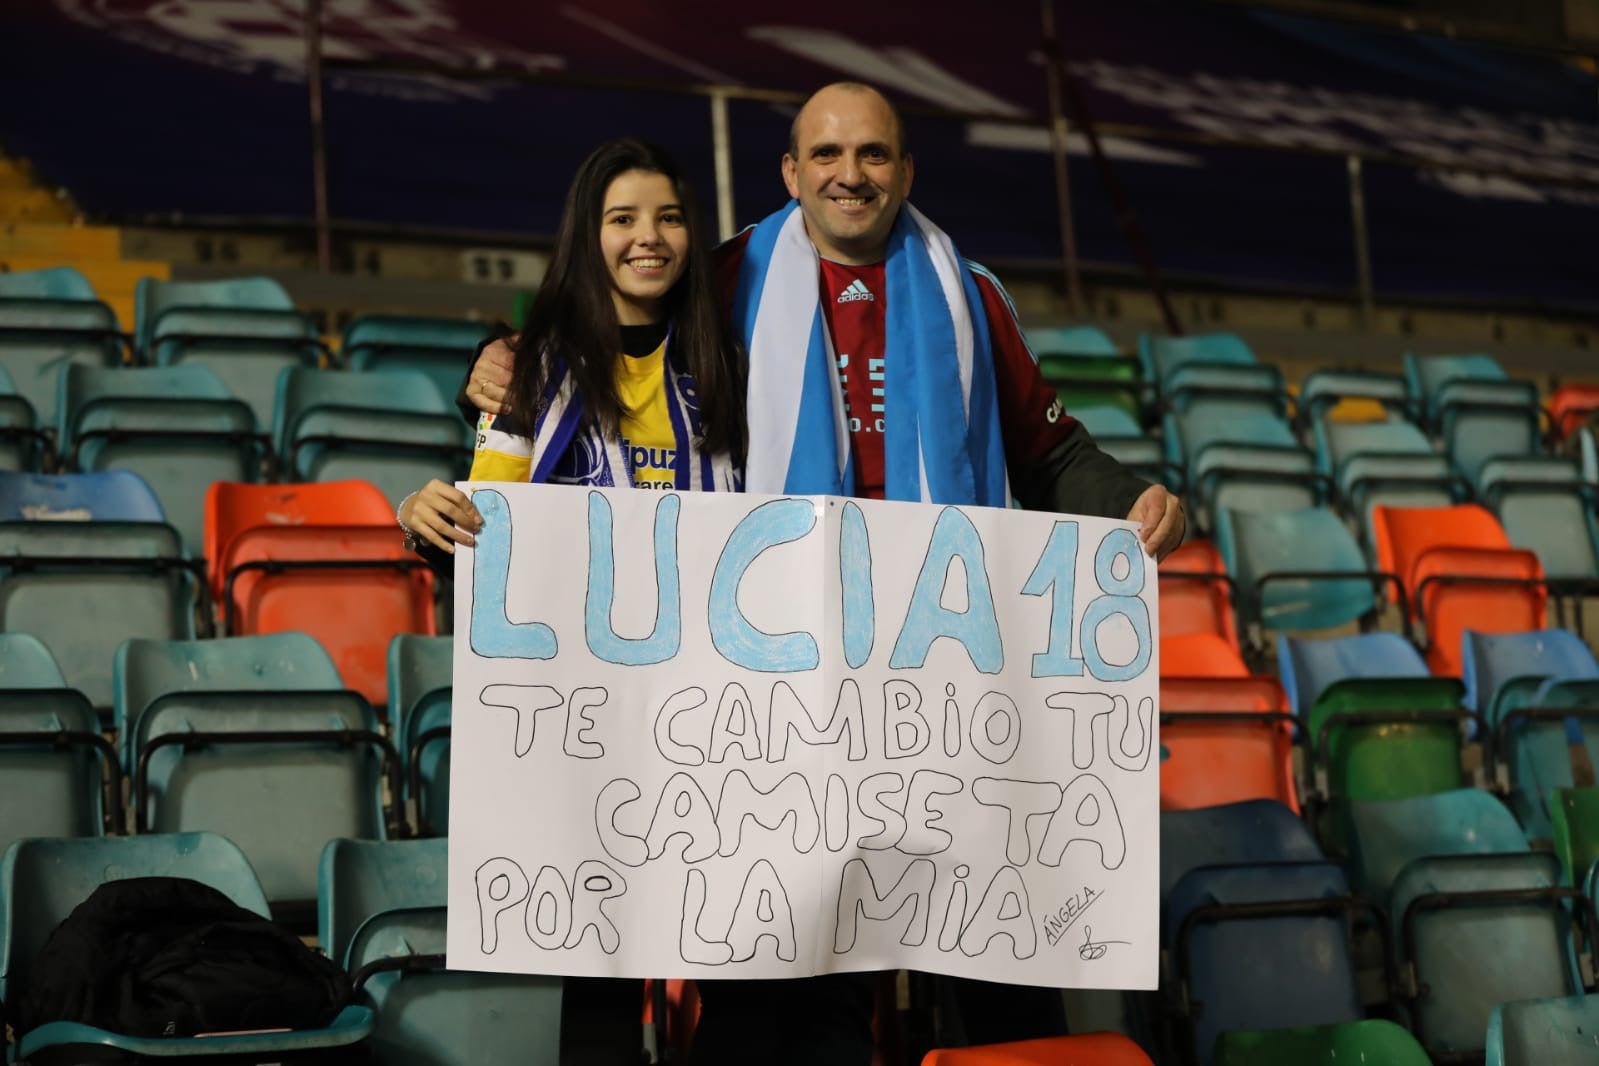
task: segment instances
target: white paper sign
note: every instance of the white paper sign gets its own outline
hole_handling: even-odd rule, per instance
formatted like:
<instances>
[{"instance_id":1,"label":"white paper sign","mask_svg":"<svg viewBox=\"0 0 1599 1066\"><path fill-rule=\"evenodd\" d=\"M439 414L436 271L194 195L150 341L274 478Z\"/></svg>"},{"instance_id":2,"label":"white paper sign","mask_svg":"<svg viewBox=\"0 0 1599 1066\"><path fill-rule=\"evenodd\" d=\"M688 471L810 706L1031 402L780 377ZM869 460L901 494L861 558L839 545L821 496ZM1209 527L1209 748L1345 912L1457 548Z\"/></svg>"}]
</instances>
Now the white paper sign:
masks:
<instances>
[{"instance_id":1,"label":"white paper sign","mask_svg":"<svg viewBox=\"0 0 1599 1066\"><path fill-rule=\"evenodd\" d=\"M475 550L458 551L450 828L448 961L451 968L590 976L733 978L906 968L1044 986L1155 988L1158 965L1157 579L1129 523L1071 516L811 497L657 493L558 486L463 484L486 521Z\"/></svg>"}]
</instances>

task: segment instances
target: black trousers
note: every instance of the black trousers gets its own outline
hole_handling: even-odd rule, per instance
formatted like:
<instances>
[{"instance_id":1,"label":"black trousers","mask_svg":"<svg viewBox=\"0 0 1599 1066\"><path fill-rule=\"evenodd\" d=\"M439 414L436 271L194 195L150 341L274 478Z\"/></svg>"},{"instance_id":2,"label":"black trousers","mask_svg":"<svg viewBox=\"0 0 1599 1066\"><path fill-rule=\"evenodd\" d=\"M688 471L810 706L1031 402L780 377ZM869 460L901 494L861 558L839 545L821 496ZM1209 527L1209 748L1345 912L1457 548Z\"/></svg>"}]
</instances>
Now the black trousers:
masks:
<instances>
[{"instance_id":1,"label":"black trousers","mask_svg":"<svg viewBox=\"0 0 1599 1066\"><path fill-rule=\"evenodd\" d=\"M732 1066L758 1062L786 1066L870 1066L873 1048L872 1024L877 975L868 973L770 981L703 981L699 983L702 1012L689 1059L690 1066ZM963 1024L967 1044L983 1044L1064 1035L1067 1027L1060 991L950 977L952 993Z\"/></svg>"},{"instance_id":2,"label":"black trousers","mask_svg":"<svg viewBox=\"0 0 1599 1066\"><path fill-rule=\"evenodd\" d=\"M568 977L563 980L561 1013L560 1066L638 1066L643 1060L643 980Z\"/></svg>"}]
</instances>

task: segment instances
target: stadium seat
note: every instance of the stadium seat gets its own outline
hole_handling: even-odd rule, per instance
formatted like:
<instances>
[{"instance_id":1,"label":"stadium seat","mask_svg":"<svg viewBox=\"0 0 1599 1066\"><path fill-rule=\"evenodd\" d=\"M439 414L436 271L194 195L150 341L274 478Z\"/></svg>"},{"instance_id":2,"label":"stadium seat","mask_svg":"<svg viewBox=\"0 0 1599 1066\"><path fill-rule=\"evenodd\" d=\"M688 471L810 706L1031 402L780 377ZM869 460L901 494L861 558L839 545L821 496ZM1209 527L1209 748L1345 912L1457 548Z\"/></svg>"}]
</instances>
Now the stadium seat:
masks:
<instances>
[{"instance_id":1,"label":"stadium seat","mask_svg":"<svg viewBox=\"0 0 1599 1066\"><path fill-rule=\"evenodd\" d=\"M212 481L259 481L266 454L266 437L258 433L251 408L230 396L224 383L204 365L109 369L72 365L65 368L61 380L59 439L69 469L81 471L124 469L138 473L155 492L170 523L181 533L188 550L196 554L202 550L205 490Z\"/></svg>"},{"instance_id":2,"label":"stadium seat","mask_svg":"<svg viewBox=\"0 0 1599 1066\"><path fill-rule=\"evenodd\" d=\"M1580 471L1571 460L1547 458L1501 459L1486 462L1481 474L1480 499L1495 512L1513 546L1535 552L1549 581L1592 582L1599 578L1599 529L1594 520L1595 491L1582 483Z\"/></svg>"},{"instance_id":3,"label":"stadium seat","mask_svg":"<svg viewBox=\"0 0 1599 1066\"><path fill-rule=\"evenodd\" d=\"M392 828L385 809L384 794L398 796L398 762L369 705L356 694L347 691L235 692L189 691L159 698L133 722L127 742L138 752L131 792L137 832L211 831L223 834L245 850L278 917L301 928L315 924L310 907L317 894L317 863L326 841L340 837L384 839Z\"/></svg>"},{"instance_id":4,"label":"stadium seat","mask_svg":"<svg viewBox=\"0 0 1599 1066\"><path fill-rule=\"evenodd\" d=\"M267 917L267 902L248 860L231 841L212 833L187 833L174 835L21 841L11 846L0 862L0 898L6 901L0 933L0 999L15 1002L23 997L35 959L50 933L101 884L113 880L150 876L183 877L217 889L239 906ZM52 1022L18 1035L17 1056L42 1063L51 1049L97 1044L88 1054L104 1057L113 1052L156 1058L237 1055L268 1056L247 1061L273 1061L289 1052L356 1045L367 1037L373 1024L370 1009L349 1005L326 1029L192 1038L133 1037L71 1022ZM92 1061L82 1057L48 1061Z\"/></svg>"},{"instance_id":5,"label":"stadium seat","mask_svg":"<svg viewBox=\"0 0 1599 1066\"><path fill-rule=\"evenodd\" d=\"M341 689L342 681L328 653L311 637L301 632L280 632L267 635L191 640L129 639L117 649L113 669L115 723L130 773L138 759L136 724L142 714L168 696L192 693L262 693L319 692Z\"/></svg>"},{"instance_id":6,"label":"stadium seat","mask_svg":"<svg viewBox=\"0 0 1599 1066\"><path fill-rule=\"evenodd\" d=\"M1549 797L1549 814L1553 847L1560 861L1566 884L1579 885L1583 876L1599 859L1599 787L1553 788Z\"/></svg>"},{"instance_id":7,"label":"stadium seat","mask_svg":"<svg viewBox=\"0 0 1599 1066\"><path fill-rule=\"evenodd\" d=\"M1200 632L1160 638L1160 671L1162 677L1205 677L1244 678L1249 676L1249 670L1237 648L1223 638L1211 633Z\"/></svg>"},{"instance_id":8,"label":"stadium seat","mask_svg":"<svg viewBox=\"0 0 1599 1066\"><path fill-rule=\"evenodd\" d=\"M1396 413L1410 418L1414 418L1414 406L1402 375L1362 370L1318 368L1306 375L1300 385L1297 397L1297 412L1302 425L1309 426L1324 418L1339 421L1333 410L1346 401L1365 401L1385 413Z\"/></svg>"},{"instance_id":9,"label":"stadium seat","mask_svg":"<svg viewBox=\"0 0 1599 1066\"><path fill-rule=\"evenodd\" d=\"M1481 494L1485 468L1492 460L1534 456L1539 452L1542 439L1540 415L1536 391L1530 384L1506 382L1498 385L1448 388L1441 409L1440 437L1455 470Z\"/></svg>"},{"instance_id":10,"label":"stadium seat","mask_svg":"<svg viewBox=\"0 0 1599 1066\"><path fill-rule=\"evenodd\" d=\"M321 366L325 355L311 322L293 308L292 300L276 281L263 277L204 282L169 282L142 278L136 289L136 345L144 363L157 367L196 362L210 367L227 385L231 394L251 407L259 426L272 426L277 377L285 367Z\"/></svg>"},{"instance_id":11,"label":"stadium seat","mask_svg":"<svg viewBox=\"0 0 1599 1066\"><path fill-rule=\"evenodd\" d=\"M379 487L394 507L433 477L451 483L465 476L470 460L470 428L424 376L411 370L368 375L290 367L282 372L277 383L273 440L285 481L365 480Z\"/></svg>"},{"instance_id":12,"label":"stadium seat","mask_svg":"<svg viewBox=\"0 0 1599 1066\"><path fill-rule=\"evenodd\" d=\"M1566 996L1583 991L1574 963L1569 902L1577 895L1574 889L1560 887L1560 864L1552 854L1527 852L1519 854L1459 854L1423 857L1412 862L1397 876L1389 902L1404 991L1410 1001L1411 1028L1429 1052L1439 1057L1481 1056L1494 1006L1509 1000Z\"/></svg>"},{"instance_id":13,"label":"stadium seat","mask_svg":"<svg viewBox=\"0 0 1599 1066\"><path fill-rule=\"evenodd\" d=\"M1467 628L1462 636L1462 662L1466 704L1485 716L1496 727L1508 710L1529 705L1535 693L1547 679L1580 680L1599 678L1599 662L1592 651L1576 634L1560 629L1540 629L1524 632L1481 632Z\"/></svg>"},{"instance_id":14,"label":"stadium seat","mask_svg":"<svg viewBox=\"0 0 1599 1066\"><path fill-rule=\"evenodd\" d=\"M386 660L389 645L395 634L409 632L431 635L435 628L432 573L400 542L389 503L374 486L357 480L286 486L257 486L215 482L207 494L207 554L215 590L231 636L301 630L315 638L330 653L346 685L379 707L387 702Z\"/></svg>"},{"instance_id":15,"label":"stadium seat","mask_svg":"<svg viewBox=\"0 0 1599 1066\"><path fill-rule=\"evenodd\" d=\"M1236 584L1239 620L1250 634L1252 644L1261 644L1260 629L1277 632L1329 629L1372 615L1380 602L1374 590L1374 576L1352 534L1331 510L1316 508L1263 513L1228 510L1218 516L1216 544Z\"/></svg>"},{"instance_id":16,"label":"stadium seat","mask_svg":"<svg viewBox=\"0 0 1599 1066\"><path fill-rule=\"evenodd\" d=\"M460 319L383 315L362 315L351 321L344 331L339 356L348 370L366 372L419 372L429 379L446 402L452 405L476 349L492 332L486 323Z\"/></svg>"},{"instance_id":17,"label":"stadium seat","mask_svg":"<svg viewBox=\"0 0 1599 1066\"><path fill-rule=\"evenodd\" d=\"M183 640L195 636L200 568L185 557L178 532L163 522L154 496L136 475L122 471L51 478L0 473L0 631L33 633L50 649L71 687L83 693L95 708L107 714L112 706L112 660L119 644L134 635Z\"/></svg>"},{"instance_id":18,"label":"stadium seat","mask_svg":"<svg viewBox=\"0 0 1599 1066\"><path fill-rule=\"evenodd\" d=\"M1162 810L1184 810L1256 799L1274 799L1298 812L1293 763L1293 723L1280 685L1274 677L1165 677L1160 678L1161 743L1167 751L1160 773L1160 805Z\"/></svg>"},{"instance_id":19,"label":"stadium seat","mask_svg":"<svg viewBox=\"0 0 1599 1066\"><path fill-rule=\"evenodd\" d=\"M1231 333L1198 334L1180 337L1140 334L1137 355L1143 365L1145 379L1162 387L1177 367L1193 363L1224 365L1251 365L1259 363L1255 354L1241 338Z\"/></svg>"},{"instance_id":20,"label":"stadium seat","mask_svg":"<svg viewBox=\"0 0 1599 1066\"><path fill-rule=\"evenodd\" d=\"M1323 420L1313 424L1318 469L1330 478L1347 512L1364 528L1368 528L1371 508L1379 503L1389 506L1445 506L1454 503L1459 493L1447 458L1434 453L1430 443L1411 422L1395 417L1380 421L1342 423Z\"/></svg>"},{"instance_id":21,"label":"stadium seat","mask_svg":"<svg viewBox=\"0 0 1599 1066\"><path fill-rule=\"evenodd\" d=\"M1212 528L1221 510L1276 511L1314 506L1326 497L1327 480L1315 472L1313 455L1300 446L1280 411L1260 401L1209 398L1164 416L1164 442L1168 461L1182 469L1201 529Z\"/></svg>"},{"instance_id":22,"label":"stadium seat","mask_svg":"<svg viewBox=\"0 0 1599 1066\"><path fill-rule=\"evenodd\" d=\"M0 633L0 852L17 840L32 837L71 837L121 831L121 776L112 746L100 735L98 718L86 698L69 688L47 647L27 633Z\"/></svg>"},{"instance_id":23,"label":"stadium seat","mask_svg":"<svg viewBox=\"0 0 1599 1066\"><path fill-rule=\"evenodd\" d=\"M1230 581L1220 554L1210 542L1195 538L1187 541L1162 561L1158 574L1160 583L1159 616L1162 639L1192 633L1208 633L1218 636L1236 649L1238 641Z\"/></svg>"},{"instance_id":24,"label":"stadium seat","mask_svg":"<svg viewBox=\"0 0 1599 1066\"><path fill-rule=\"evenodd\" d=\"M1173 491L1181 491L1183 472L1177 465L1167 461L1161 441L1141 428L1135 415L1121 406L1110 405L1101 397L1096 405L1068 408L1069 412L1085 427L1101 449L1138 475L1164 484Z\"/></svg>"},{"instance_id":25,"label":"stadium seat","mask_svg":"<svg viewBox=\"0 0 1599 1066\"><path fill-rule=\"evenodd\" d=\"M1357 679L1425 678L1429 676L1424 661L1413 645L1398 634L1383 632L1324 639L1300 639L1280 634L1277 643L1279 674L1294 714L1305 718L1326 689L1335 683Z\"/></svg>"},{"instance_id":26,"label":"stadium seat","mask_svg":"<svg viewBox=\"0 0 1599 1066\"><path fill-rule=\"evenodd\" d=\"M1566 441L1599 410L1599 385L1568 382L1555 389L1549 398L1548 406L1553 422L1553 435L1557 444Z\"/></svg>"},{"instance_id":27,"label":"stadium seat","mask_svg":"<svg viewBox=\"0 0 1599 1066\"><path fill-rule=\"evenodd\" d=\"M1343 1066L1365 1063L1375 1066L1433 1066L1424 1049L1406 1029L1390 1020L1375 1018L1334 1025L1284 1029L1228 1032L1220 1035L1216 1049L1215 1066Z\"/></svg>"},{"instance_id":28,"label":"stadium seat","mask_svg":"<svg viewBox=\"0 0 1599 1066\"><path fill-rule=\"evenodd\" d=\"M921 1066L1153 1066L1153 1062L1135 1042L1120 1033L1100 1032L1070 1036L955 1049L934 1049L922 1059Z\"/></svg>"},{"instance_id":29,"label":"stadium seat","mask_svg":"<svg viewBox=\"0 0 1599 1066\"><path fill-rule=\"evenodd\" d=\"M26 398L17 393L13 380L3 365L0 365L0 470L14 472L39 471L52 453L48 436L39 425L33 406Z\"/></svg>"},{"instance_id":30,"label":"stadium seat","mask_svg":"<svg viewBox=\"0 0 1599 1066\"><path fill-rule=\"evenodd\" d=\"M1121 350L1111 336L1098 326L1090 325L1024 329L1024 338L1030 349L1040 360L1049 355L1079 356L1116 356L1121 354Z\"/></svg>"},{"instance_id":31,"label":"stadium seat","mask_svg":"<svg viewBox=\"0 0 1599 1066\"><path fill-rule=\"evenodd\" d=\"M1245 867L1206 867L1192 870L1176 884L1162 907L1189 1035L1188 1055L1201 1066L1211 1066L1218 1035L1225 1031L1334 1024L1359 1020L1363 1015L1349 930L1351 914L1365 908L1351 895L1342 870L1333 863L1286 863Z\"/></svg>"},{"instance_id":32,"label":"stadium seat","mask_svg":"<svg viewBox=\"0 0 1599 1066\"><path fill-rule=\"evenodd\" d=\"M1387 899L1398 876L1407 865L1420 858L1444 855L1474 855L1527 852L1527 845L1513 814L1494 795L1478 789L1460 789L1393 800L1355 802L1350 805L1350 819L1353 827L1354 877L1358 890L1377 900Z\"/></svg>"},{"instance_id":33,"label":"stadium seat","mask_svg":"<svg viewBox=\"0 0 1599 1066\"><path fill-rule=\"evenodd\" d=\"M95 299L68 300L33 297L0 297L0 363L10 374L16 392L28 401L42 427L56 423L57 374L62 366L76 362L93 366L118 366L124 362L125 341L111 308Z\"/></svg>"},{"instance_id":34,"label":"stadium seat","mask_svg":"<svg viewBox=\"0 0 1599 1066\"><path fill-rule=\"evenodd\" d=\"M1406 352L1403 361L1403 371L1409 395L1430 426L1436 424L1443 401L1449 398L1450 390L1502 383L1508 379L1502 367L1491 355L1477 353L1458 355L1419 356Z\"/></svg>"},{"instance_id":35,"label":"stadium seat","mask_svg":"<svg viewBox=\"0 0 1599 1066\"><path fill-rule=\"evenodd\" d=\"M1199 867L1248 866L1275 863L1321 862L1325 855L1302 821L1284 803L1259 799L1184 811L1162 811L1160 817L1160 897L1164 901L1184 875Z\"/></svg>"},{"instance_id":36,"label":"stadium seat","mask_svg":"<svg viewBox=\"0 0 1599 1066\"><path fill-rule=\"evenodd\" d=\"M563 981L558 977L444 971L446 879L445 841L437 840L381 842L334 840L323 851L320 864L319 924L321 944L350 972L375 1009L376 1023L370 1047L385 1066L470 1066L482 1062L512 1062L556 1066L559 1059Z\"/></svg>"},{"instance_id":37,"label":"stadium seat","mask_svg":"<svg viewBox=\"0 0 1599 1066\"><path fill-rule=\"evenodd\" d=\"M445 636L431 637L400 633L390 644L388 658L389 709L395 732L397 749L406 768L406 796L410 823L422 836L447 833L450 777L450 732L452 709L452 677L453 637Z\"/></svg>"},{"instance_id":38,"label":"stadium seat","mask_svg":"<svg viewBox=\"0 0 1599 1066\"><path fill-rule=\"evenodd\" d=\"M0 299L30 298L34 299L78 301L98 299L93 286L81 271L68 265L46 269L10 272L0 272Z\"/></svg>"},{"instance_id":39,"label":"stadium seat","mask_svg":"<svg viewBox=\"0 0 1599 1066\"><path fill-rule=\"evenodd\" d=\"M1599 1048L1594 1035L1599 1032L1599 995L1579 995L1544 999L1522 999L1496 1005L1491 1013L1487 1035L1486 1066L1588 1066L1599 1059Z\"/></svg>"}]
</instances>

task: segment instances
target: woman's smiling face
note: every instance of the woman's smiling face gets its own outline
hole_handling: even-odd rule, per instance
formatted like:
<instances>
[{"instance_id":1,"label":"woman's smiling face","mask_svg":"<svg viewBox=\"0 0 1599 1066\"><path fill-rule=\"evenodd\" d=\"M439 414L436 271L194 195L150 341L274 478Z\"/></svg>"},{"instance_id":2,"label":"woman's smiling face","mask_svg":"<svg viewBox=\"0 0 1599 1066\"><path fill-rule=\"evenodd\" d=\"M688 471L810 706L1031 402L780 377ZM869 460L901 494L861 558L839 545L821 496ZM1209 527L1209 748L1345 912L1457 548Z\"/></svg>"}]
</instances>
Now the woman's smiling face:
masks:
<instances>
[{"instance_id":1,"label":"woman's smiling face","mask_svg":"<svg viewBox=\"0 0 1599 1066\"><path fill-rule=\"evenodd\" d=\"M600 227L600 250L612 282L612 296L620 325L640 325L661 321L663 300L686 268L690 236L674 183L662 173L631 169L617 176L606 189Z\"/></svg>"}]
</instances>

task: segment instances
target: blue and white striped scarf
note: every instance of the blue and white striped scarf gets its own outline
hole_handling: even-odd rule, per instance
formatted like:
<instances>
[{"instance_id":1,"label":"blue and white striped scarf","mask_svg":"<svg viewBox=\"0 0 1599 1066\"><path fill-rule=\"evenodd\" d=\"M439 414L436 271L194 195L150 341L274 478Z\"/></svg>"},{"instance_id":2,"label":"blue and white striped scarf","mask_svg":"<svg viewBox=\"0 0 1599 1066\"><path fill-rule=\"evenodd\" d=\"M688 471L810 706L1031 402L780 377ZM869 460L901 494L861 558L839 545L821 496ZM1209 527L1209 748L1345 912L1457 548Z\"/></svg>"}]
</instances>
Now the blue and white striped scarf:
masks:
<instances>
[{"instance_id":1,"label":"blue and white striped scarf","mask_svg":"<svg viewBox=\"0 0 1599 1066\"><path fill-rule=\"evenodd\" d=\"M563 364L545 388L545 403L535 419L531 437L531 483L541 484L553 481L602 487L633 487L633 464L616 433L605 433L595 421L584 425L582 400ZM668 408L675 439L674 488L679 491L739 491L741 475L725 453L710 454L697 448L702 429L693 377L672 367L669 338L667 357L663 361ZM570 451L571 461L557 469Z\"/></svg>"},{"instance_id":2,"label":"blue and white striped scarf","mask_svg":"<svg viewBox=\"0 0 1599 1066\"><path fill-rule=\"evenodd\" d=\"M976 281L947 236L907 202L899 212L887 247L884 444L887 499L1006 507L1009 497L989 331ZM819 298L818 253L807 235L797 201L791 203L755 226L745 248L734 301L734 322L750 354L748 409L750 440L745 476L747 492L853 495L856 482L834 351Z\"/></svg>"}]
</instances>

